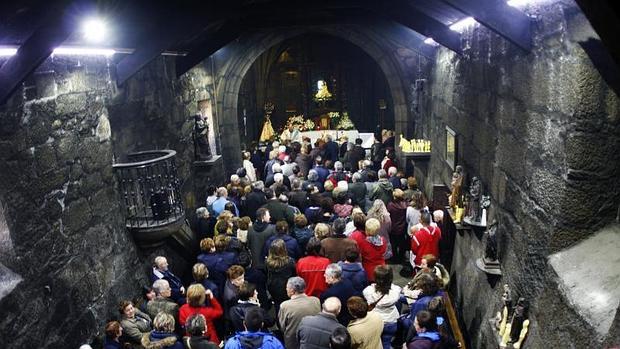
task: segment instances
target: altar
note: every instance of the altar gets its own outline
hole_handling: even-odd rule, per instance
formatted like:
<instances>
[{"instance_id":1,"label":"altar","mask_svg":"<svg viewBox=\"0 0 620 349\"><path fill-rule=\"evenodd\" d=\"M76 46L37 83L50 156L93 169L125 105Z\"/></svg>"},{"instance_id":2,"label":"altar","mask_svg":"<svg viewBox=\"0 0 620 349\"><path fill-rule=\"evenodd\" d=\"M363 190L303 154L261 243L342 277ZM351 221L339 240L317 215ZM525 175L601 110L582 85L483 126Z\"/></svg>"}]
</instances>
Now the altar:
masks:
<instances>
[{"instance_id":1,"label":"altar","mask_svg":"<svg viewBox=\"0 0 620 349\"><path fill-rule=\"evenodd\" d=\"M300 132L300 138L307 137L311 139L311 144L314 145L315 141L320 138L325 134L330 134L335 141L346 135L349 141L350 142L354 143L357 138L362 138L362 147L369 149L372 145L374 141L374 133L361 133L356 130L313 130L311 131L306 131Z\"/></svg>"}]
</instances>

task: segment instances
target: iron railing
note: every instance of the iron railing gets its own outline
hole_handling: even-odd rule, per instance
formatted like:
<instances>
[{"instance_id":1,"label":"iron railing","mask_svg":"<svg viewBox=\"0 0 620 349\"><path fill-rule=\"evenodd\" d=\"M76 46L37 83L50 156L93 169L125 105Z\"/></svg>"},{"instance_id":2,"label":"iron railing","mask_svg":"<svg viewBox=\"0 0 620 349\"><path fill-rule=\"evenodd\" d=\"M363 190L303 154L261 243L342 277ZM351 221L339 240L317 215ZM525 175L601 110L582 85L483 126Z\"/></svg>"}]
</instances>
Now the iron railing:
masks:
<instances>
[{"instance_id":1,"label":"iron railing","mask_svg":"<svg viewBox=\"0 0 620 349\"><path fill-rule=\"evenodd\" d=\"M184 210L180 193L180 187L175 160L176 154L175 150L152 150L127 154L127 163L118 163L113 165L120 188L122 199L122 204L125 214L127 228L136 229L150 229L168 225L184 219Z\"/></svg>"}]
</instances>

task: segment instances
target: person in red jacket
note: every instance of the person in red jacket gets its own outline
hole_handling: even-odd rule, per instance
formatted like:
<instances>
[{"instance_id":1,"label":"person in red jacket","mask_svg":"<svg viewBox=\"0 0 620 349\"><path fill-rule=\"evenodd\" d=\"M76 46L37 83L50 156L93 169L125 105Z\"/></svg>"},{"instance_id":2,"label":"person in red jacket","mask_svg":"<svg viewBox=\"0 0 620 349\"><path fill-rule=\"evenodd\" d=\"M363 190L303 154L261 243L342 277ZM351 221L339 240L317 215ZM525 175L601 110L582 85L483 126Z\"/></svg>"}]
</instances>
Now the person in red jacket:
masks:
<instances>
[{"instance_id":1,"label":"person in red jacket","mask_svg":"<svg viewBox=\"0 0 620 349\"><path fill-rule=\"evenodd\" d=\"M324 273L327 267L330 263L329 259L320 255L321 246L321 242L317 237L312 237L308 242L306 248L307 256L298 260L296 267L296 274L305 280L306 286L305 293L309 296L319 297L321 293L327 289L327 285L324 277Z\"/></svg>"},{"instance_id":2,"label":"person in red jacket","mask_svg":"<svg viewBox=\"0 0 620 349\"><path fill-rule=\"evenodd\" d=\"M193 284L188 288L187 295L187 303L182 306L179 310L179 324L185 328L186 322L189 317L194 314L201 314L205 317L207 324L207 333L206 335L210 341L219 344L220 342L216 332L216 328L214 324L214 320L222 316L223 312L223 308L222 307L214 296L211 290L207 290L200 284ZM207 298L210 304L207 307L204 303Z\"/></svg>"},{"instance_id":3,"label":"person in red jacket","mask_svg":"<svg viewBox=\"0 0 620 349\"><path fill-rule=\"evenodd\" d=\"M420 222L423 226L413 234L411 241L411 250L415 257L415 265L420 266L423 256L429 254L433 255L435 258L439 259L439 242L441 238L441 231L439 227L435 226L431 226L431 214L427 211L422 211L421 213ZM415 225L414 227L411 229L415 229Z\"/></svg>"},{"instance_id":4,"label":"person in red jacket","mask_svg":"<svg viewBox=\"0 0 620 349\"><path fill-rule=\"evenodd\" d=\"M369 282L375 281L374 272L375 267L379 265L385 265L384 255L387 249L387 242L385 238L378 234L380 227L380 221L374 218L369 218L365 224L365 239L358 241L359 248L362 260L363 267L366 272Z\"/></svg>"}]
</instances>

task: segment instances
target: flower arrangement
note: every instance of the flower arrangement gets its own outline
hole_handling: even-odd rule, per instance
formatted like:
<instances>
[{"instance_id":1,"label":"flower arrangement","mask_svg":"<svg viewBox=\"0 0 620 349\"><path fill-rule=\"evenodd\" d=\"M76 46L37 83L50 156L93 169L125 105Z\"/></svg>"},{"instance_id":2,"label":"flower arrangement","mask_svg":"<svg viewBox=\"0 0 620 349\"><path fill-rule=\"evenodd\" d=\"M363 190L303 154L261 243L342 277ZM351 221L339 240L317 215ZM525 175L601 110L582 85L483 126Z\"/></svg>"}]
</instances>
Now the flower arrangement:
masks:
<instances>
[{"instance_id":1,"label":"flower arrangement","mask_svg":"<svg viewBox=\"0 0 620 349\"><path fill-rule=\"evenodd\" d=\"M312 119L307 119L306 121L305 119L304 126L305 130L314 130L315 128L315 124Z\"/></svg>"},{"instance_id":2,"label":"flower arrangement","mask_svg":"<svg viewBox=\"0 0 620 349\"><path fill-rule=\"evenodd\" d=\"M336 129L341 130L351 130L355 128L355 127L349 116L347 112L344 112L342 117L340 119L336 126Z\"/></svg>"},{"instance_id":3,"label":"flower arrangement","mask_svg":"<svg viewBox=\"0 0 620 349\"><path fill-rule=\"evenodd\" d=\"M335 119L340 117L340 113L338 112L329 112L328 115L330 119Z\"/></svg>"}]
</instances>

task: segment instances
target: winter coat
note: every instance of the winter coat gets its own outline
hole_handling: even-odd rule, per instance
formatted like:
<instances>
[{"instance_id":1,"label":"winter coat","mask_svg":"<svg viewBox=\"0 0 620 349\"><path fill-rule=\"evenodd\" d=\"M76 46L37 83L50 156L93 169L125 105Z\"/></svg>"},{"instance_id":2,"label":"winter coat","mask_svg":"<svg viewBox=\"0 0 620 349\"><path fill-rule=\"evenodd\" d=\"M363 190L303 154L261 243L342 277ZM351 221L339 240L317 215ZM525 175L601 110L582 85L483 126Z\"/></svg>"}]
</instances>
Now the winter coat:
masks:
<instances>
[{"instance_id":1,"label":"winter coat","mask_svg":"<svg viewBox=\"0 0 620 349\"><path fill-rule=\"evenodd\" d=\"M323 183L325 182L330 173L329 174L329 170L321 165L319 166L315 166L313 169L317 172L319 179L318 177L318 182Z\"/></svg>"},{"instance_id":2,"label":"winter coat","mask_svg":"<svg viewBox=\"0 0 620 349\"><path fill-rule=\"evenodd\" d=\"M371 202L377 199L380 199L385 203L386 207L392 199L393 188L391 183L385 179L380 179L371 193L369 198Z\"/></svg>"},{"instance_id":3,"label":"winter coat","mask_svg":"<svg viewBox=\"0 0 620 349\"><path fill-rule=\"evenodd\" d=\"M327 287L324 276L325 269L330 263L330 259L320 256L307 256L298 260L296 267L296 273L306 281L306 293L310 296L319 296Z\"/></svg>"},{"instance_id":4,"label":"winter coat","mask_svg":"<svg viewBox=\"0 0 620 349\"><path fill-rule=\"evenodd\" d=\"M176 335L173 333L169 333L156 331L152 331L152 332L143 336L141 342L142 346L146 349L183 349L182 343L178 341Z\"/></svg>"},{"instance_id":5,"label":"winter coat","mask_svg":"<svg viewBox=\"0 0 620 349\"><path fill-rule=\"evenodd\" d=\"M299 294L297 295L293 295L291 299L286 301L281 304L278 316L279 325L283 332L286 349L295 349L299 348L299 343L297 340L297 330L302 319L306 316L310 316L318 314L321 310L320 302L318 298L309 296L305 294Z\"/></svg>"},{"instance_id":6,"label":"winter coat","mask_svg":"<svg viewBox=\"0 0 620 349\"><path fill-rule=\"evenodd\" d=\"M339 262L338 264L342 269L342 279L347 279L351 281L353 287L357 292L361 293L366 286L368 285L368 281L366 273L361 263L351 263Z\"/></svg>"},{"instance_id":7,"label":"winter coat","mask_svg":"<svg viewBox=\"0 0 620 349\"><path fill-rule=\"evenodd\" d=\"M300 228L296 227L293 229L292 236L297 240L298 244L299 247L302 252L302 256L303 255L306 248L306 246L310 238L314 236L314 232L307 226L308 227Z\"/></svg>"},{"instance_id":8,"label":"winter coat","mask_svg":"<svg viewBox=\"0 0 620 349\"><path fill-rule=\"evenodd\" d=\"M330 348L330 337L336 328L344 328L344 326L340 324L334 315L330 313L322 312L313 316L307 316L302 319L297 330L297 337L300 349L321 349Z\"/></svg>"},{"instance_id":9,"label":"winter coat","mask_svg":"<svg viewBox=\"0 0 620 349\"><path fill-rule=\"evenodd\" d=\"M103 349L122 349L122 346L120 342L114 340L109 338L107 336L104 338Z\"/></svg>"},{"instance_id":10,"label":"winter coat","mask_svg":"<svg viewBox=\"0 0 620 349\"><path fill-rule=\"evenodd\" d=\"M157 314L162 311L167 313L171 315L176 319L178 314L179 306L178 304L167 298L161 297L157 297L147 303L147 312L153 320Z\"/></svg>"},{"instance_id":11,"label":"winter coat","mask_svg":"<svg viewBox=\"0 0 620 349\"><path fill-rule=\"evenodd\" d=\"M288 193L288 197L289 199L288 203L293 206L297 207L303 213L308 206L309 204L309 199L307 194L305 191L297 190L293 190Z\"/></svg>"},{"instance_id":12,"label":"winter coat","mask_svg":"<svg viewBox=\"0 0 620 349\"><path fill-rule=\"evenodd\" d=\"M284 347L277 338L270 334L263 332L254 332L244 331L238 333L227 341L224 348L227 349L284 349Z\"/></svg>"},{"instance_id":13,"label":"winter coat","mask_svg":"<svg viewBox=\"0 0 620 349\"><path fill-rule=\"evenodd\" d=\"M261 268L264 267L264 259L261 258L262 250L266 240L275 233L275 228L274 226L264 222L260 222L256 221L250 228L248 235L248 241L247 245L251 252L252 256L252 265L257 268Z\"/></svg>"},{"instance_id":14,"label":"winter coat","mask_svg":"<svg viewBox=\"0 0 620 349\"><path fill-rule=\"evenodd\" d=\"M219 349L218 345L211 341L207 337L201 336L192 336L190 337L184 337L182 341L186 349Z\"/></svg>"},{"instance_id":15,"label":"winter coat","mask_svg":"<svg viewBox=\"0 0 620 349\"><path fill-rule=\"evenodd\" d=\"M266 264L267 276L267 288L273 299L274 303L278 306L289 298L287 294L286 287L287 282L289 278L295 275L295 262L290 256L287 264L279 268L273 268Z\"/></svg>"},{"instance_id":16,"label":"winter coat","mask_svg":"<svg viewBox=\"0 0 620 349\"><path fill-rule=\"evenodd\" d=\"M134 318L130 319L124 316L123 317L120 323L123 330L123 337L124 337L130 340L134 343L139 344L142 338L145 333L149 333L152 329L152 321L150 316L137 309L136 308Z\"/></svg>"},{"instance_id":17,"label":"winter coat","mask_svg":"<svg viewBox=\"0 0 620 349\"><path fill-rule=\"evenodd\" d=\"M354 183L350 183L348 187L348 192L351 199L352 206L359 205L364 211L365 209L366 186L363 182L356 182Z\"/></svg>"},{"instance_id":18,"label":"winter coat","mask_svg":"<svg viewBox=\"0 0 620 349\"><path fill-rule=\"evenodd\" d=\"M359 251L358 245L354 240L347 238L343 235L342 236L338 236L326 238L321 241L321 254L329 259L331 263L336 263L340 261L344 261L346 256L346 252L350 249L354 250Z\"/></svg>"},{"instance_id":19,"label":"winter coat","mask_svg":"<svg viewBox=\"0 0 620 349\"><path fill-rule=\"evenodd\" d=\"M236 255L232 252L225 252L203 253L197 256L197 261L204 264L209 271L209 279L213 281L217 286L219 290L221 290L227 278L226 272L231 265L236 264Z\"/></svg>"},{"instance_id":20,"label":"winter coat","mask_svg":"<svg viewBox=\"0 0 620 349\"><path fill-rule=\"evenodd\" d=\"M383 295L376 290L376 284L373 284L364 289L363 294L368 304L376 304L372 311L380 315L384 323L395 323L399 317L399 312L395 304L400 300L401 289L399 286L392 284L388 294Z\"/></svg>"},{"instance_id":21,"label":"winter coat","mask_svg":"<svg viewBox=\"0 0 620 349\"><path fill-rule=\"evenodd\" d=\"M338 161L339 157L338 158L339 152L338 145L335 141L330 141L325 144L325 159L323 160L330 160L334 162Z\"/></svg>"},{"instance_id":22,"label":"winter coat","mask_svg":"<svg viewBox=\"0 0 620 349\"><path fill-rule=\"evenodd\" d=\"M406 232L407 224L406 218L407 206L404 201L392 201L387 205L387 209L390 214L391 224L391 229L390 234L395 235L402 235Z\"/></svg>"},{"instance_id":23,"label":"winter coat","mask_svg":"<svg viewBox=\"0 0 620 349\"><path fill-rule=\"evenodd\" d=\"M401 181L400 177L394 176L390 177L388 178L390 179L388 179L394 189L401 188Z\"/></svg>"},{"instance_id":24,"label":"winter coat","mask_svg":"<svg viewBox=\"0 0 620 349\"><path fill-rule=\"evenodd\" d=\"M293 211L289 209L287 205L281 202L276 199L272 199L267 201L268 202L261 207L268 209L271 217L271 223L274 224L280 220L286 220L291 227L294 223L294 215Z\"/></svg>"},{"instance_id":25,"label":"winter coat","mask_svg":"<svg viewBox=\"0 0 620 349\"><path fill-rule=\"evenodd\" d=\"M293 237L287 234L281 234L277 233L267 239L263 247L262 256L263 259L267 257L269 249L271 245L275 240L280 239L284 241L289 257L290 257L296 260L302 256L303 254L299 247L297 240Z\"/></svg>"},{"instance_id":26,"label":"winter coat","mask_svg":"<svg viewBox=\"0 0 620 349\"><path fill-rule=\"evenodd\" d=\"M337 297L340 301L342 305L346 305L349 298L353 296L360 296L362 293L356 290L350 280L343 278L338 282L330 285L320 296L321 304L328 298L333 297ZM352 318L349 312L345 309L341 309L340 313L338 315L338 322L343 325L346 326Z\"/></svg>"},{"instance_id":27,"label":"winter coat","mask_svg":"<svg viewBox=\"0 0 620 349\"><path fill-rule=\"evenodd\" d=\"M266 197L263 191L254 189L246 195L245 204L245 210L246 214L250 217L252 221L256 220L256 213L258 209L264 205L267 201Z\"/></svg>"},{"instance_id":28,"label":"winter coat","mask_svg":"<svg viewBox=\"0 0 620 349\"><path fill-rule=\"evenodd\" d=\"M350 322L347 328L351 337L352 348L361 349L378 349L382 348L381 337L383 330L383 322L380 316L373 312L368 312L366 317L354 320Z\"/></svg>"},{"instance_id":29,"label":"winter coat","mask_svg":"<svg viewBox=\"0 0 620 349\"><path fill-rule=\"evenodd\" d=\"M153 268L150 276L151 284L155 282L156 280L161 279L167 280L171 289L171 297L176 303L184 297L182 293L181 294L181 289L183 285L179 277L175 275L169 270L163 271Z\"/></svg>"},{"instance_id":30,"label":"winter coat","mask_svg":"<svg viewBox=\"0 0 620 349\"><path fill-rule=\"evenodd\" d=\"M439 332L423 332L414 337L411 342L407 343L407 349L439 349L441 345Z\"/></svg>"},{"instance_id":31,"label":"winter coat","mask_svg":"<svg viewBox=\"0 0 620 349\"><path fill-rule=\"evenodd\" d=\"M181 308L180 307L178 320L180 325L184 327L188 318L192 315L197 314L201 314L205 317L207 326L207 336L212 342L216 343L220 342L215 329L214 320L220 318L223 314L223 309L219 302L218 302L216 298L209 299L210 305L211 306L192 307L188 304L184 304Z\"/></svg>"},{"instance_id":32,"label":"winter coat","mask_svg":"<svg viewBox=\"0 0 620 349\"><path fill-rule=\"evenodd\" d=\"M383 237L376 235L377 236L367 237L365 239L358 241L358 244L362 260L362 264L367 274L369 282L374 281L374 270L377 265L385 265L384 255L387 249L387 241Z\"/></svg>"},{"instance_id":33,"label":"winter coat","mask_svg":"<svg viewBox=\"0 0 620 349\"><path fill-rule=\"evenodd\" d=\"M245 330L244 323L245 315L249 309L255 307L259 307L258 304L247 301L239 301L239 303L231 308L230 312L230 316L233 327L235 332L240 332ZM261 308L263 315L263 329L267 330L269 328L275 325L275 318L268 312Z\"/></svg>"}]
</instances>

